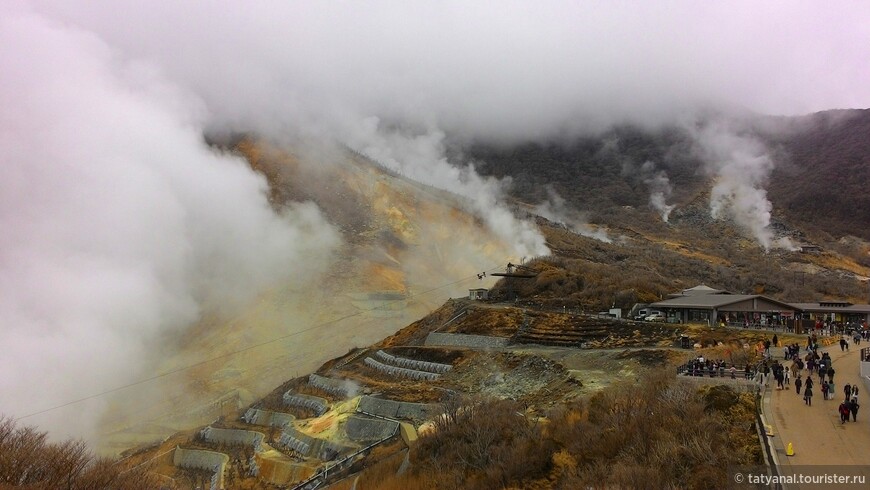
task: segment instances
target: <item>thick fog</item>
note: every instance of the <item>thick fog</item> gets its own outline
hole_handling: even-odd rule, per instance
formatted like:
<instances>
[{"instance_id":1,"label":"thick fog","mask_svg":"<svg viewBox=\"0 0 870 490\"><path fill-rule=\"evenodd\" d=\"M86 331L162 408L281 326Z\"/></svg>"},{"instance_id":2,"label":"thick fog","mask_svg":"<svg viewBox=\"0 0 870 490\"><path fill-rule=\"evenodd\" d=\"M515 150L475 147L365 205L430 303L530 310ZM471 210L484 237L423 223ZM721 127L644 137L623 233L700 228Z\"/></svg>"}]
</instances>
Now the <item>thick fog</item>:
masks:
<instances>
[{"instance_id":1,"label":"thick fog","mask_svg":"<svg viewBox=\"0 0 870 490\"><path fill-rule=\"evenodd\" d=\"M330 252L340 240L313 203L300 203L277 215L267 204L265 179L251 172L241 159L216 153L202 142L202 108L197 99L162 77L152 66L118 60L103 41L86 31L60 26L41 17L5 14L0 20L0 163L0 344L4 348L0 361L0 412L19 417L150 375L139 371L148 359L167 354L168 348L157 343L161 336L182 330L206 311L229 310L248 301L269 285L315 275L328 264ZM43 424L46 428L78 435L90 433L94 414L78 406L75 415Z\"/></svg>"},{"instance_id":2,"label":"thick fog","mask_svg":"<svg viewBox=\"0 0 870 490\"><path fill-rule=\"evenodd\" d=\"M193 323L204 310L246 302L269 284L312 276L325 267L340 239L313 203L297 203L277 215L266 202L266 182L235 157L217 153L202 142L204 131L249 131L280 141L327 139L356 149L411 178L464 195L473 211L520 256L548 253L540 232L510 212L501 199L509 182L481 178L467 162L448 160L443 137L506 143L598 133L619 122L645 125L680 124L689 129L715 183L710 203L711 215L737 220L765 247L778 246L768 229L771 207L763 189L772 165L764 147L726 122L696 123L694 113L712 108L775 114L870 106L870 3L648 2L332 2L108 1L4 2L0 7L0 340L5 352L0 358L0 411L20 416L134 379L148 346L160 336ZM645 169L651 204L668 220L670 183L652 163ZM564 215L557 195L538 209Z\"/></svg>"}]
</instances>

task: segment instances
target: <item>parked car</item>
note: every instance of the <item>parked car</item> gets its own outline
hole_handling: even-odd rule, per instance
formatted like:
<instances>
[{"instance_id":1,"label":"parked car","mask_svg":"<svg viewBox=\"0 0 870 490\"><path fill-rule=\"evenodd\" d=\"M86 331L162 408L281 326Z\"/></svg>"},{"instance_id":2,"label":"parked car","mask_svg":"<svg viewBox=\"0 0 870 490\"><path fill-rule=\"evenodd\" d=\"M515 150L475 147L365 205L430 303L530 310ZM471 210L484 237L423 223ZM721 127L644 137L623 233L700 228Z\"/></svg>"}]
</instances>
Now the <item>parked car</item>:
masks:
<instances>
[{"instance_id":1,"label":"parked car","mask_svg":"<svg viewBox=\"0 0 870 490\"><path fill-rule=\"evenodd\" d=\"M645 317L644 320L650 322L665 322L666 320L665 315L661 312L655 312Z\"/></svg>"}]
</instances>

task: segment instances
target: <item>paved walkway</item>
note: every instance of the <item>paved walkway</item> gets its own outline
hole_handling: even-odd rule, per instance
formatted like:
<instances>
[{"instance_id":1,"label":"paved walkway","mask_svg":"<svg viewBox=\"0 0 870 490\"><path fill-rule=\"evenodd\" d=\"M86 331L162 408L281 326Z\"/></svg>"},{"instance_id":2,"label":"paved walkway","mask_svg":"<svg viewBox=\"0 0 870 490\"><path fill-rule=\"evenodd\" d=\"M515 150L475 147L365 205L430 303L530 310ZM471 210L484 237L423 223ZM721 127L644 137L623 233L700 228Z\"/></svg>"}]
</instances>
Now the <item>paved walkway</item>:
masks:
<instances>
[{"instance_id":1,"label":"paved walkway","mask_svg":"<svg viewBox=\"0 0 870 490\"><path fill-rule=\"evenodd\" d=\"M865 465L856 473L866 475L870 483L870 393L859 375L859 365L860 347L850 343L851 352L841 352L838 344L822 349L830 354L835 371L835 397L829 400L823 400L818 376L814 374L814 381L812 406L805 405L803 398L795 393L793 383L789 390L777 390L773 378L764 396L764 412L768 423L774 426L775 435L771 440L776 451L782 474L790 474L793 466L812 465L850 466ZM837 409L844 396L843 387L847 384L858 383L860 408L858 412L857 421L841 424ZM795 456L786 456L786 446L790 441L793 445ZM802 376L805 380L808 372L804 370Z\"/></svg>"}]
</instances>

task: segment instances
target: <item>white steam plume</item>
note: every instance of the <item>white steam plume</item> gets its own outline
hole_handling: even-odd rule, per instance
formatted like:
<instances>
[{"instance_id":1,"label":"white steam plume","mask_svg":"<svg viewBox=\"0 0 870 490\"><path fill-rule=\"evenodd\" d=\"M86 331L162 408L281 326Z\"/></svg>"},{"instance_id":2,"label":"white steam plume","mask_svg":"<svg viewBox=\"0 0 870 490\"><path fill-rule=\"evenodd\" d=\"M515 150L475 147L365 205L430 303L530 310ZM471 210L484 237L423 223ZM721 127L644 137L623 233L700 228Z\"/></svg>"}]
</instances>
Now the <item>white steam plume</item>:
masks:
<instances>
[{"instance_id":1,"label":"white steam plume","mask_svg":"<svg viewBox=\"0 0 870 490\"><path fill-rule=\"evenodd\" d=\"M472 205L471 211L480 216L489 229L505 243L509 244L517 257L529 257L547 255L549 250L541 233L533 224L517 218L506 206L503 199L506 186L510 185L509 179L501 180L481 177L470 163L463 166L451 164L445 156L444 134L436 129L417 135L409 135L396 130L383 130L378 119L373 117L365 120L358 130L350 135L349 145L391 169L413 179L467 198Z\"/></svg>"},{"instance_id":2,"label":"white steam plume","mask_svg":"<svg viewBox=\"0 0 870 490\"><path fill-rule=\"evenodd\" d=\"M535 213L551 221L565 225L568 229L577 234L598 240L607 243L612 243L612 239L607 234L605 230L591 226L583 217L580 213L567 207L565 199L558 194L554 188L547 187L548 199L535 207Z\"/></svg>"},{"instance_id":3,"label":"white steam plume","mask_svg":"<svg viewBox=\"0 0 870 490\"><path fill-rule=\"evenodd\" d=\"M158 340L180 332L206 312L247 303L265 287L297 277L313 277L326 263L339 239L313 204L297 204L277 215L267 204L265 179L251 171L243 160L215 152L204 144L202 134L203 108L197 99L166 80L152 64L120 61L100 39L86 32L56 23L7 5L0 14L0 213L0 363L0 414L21 416L149 376L149 360L161 357ZM27 420L57 435L90 436L100 414L79 406Z\"/></svg>"},{"instance_id":4,"label":"white steam plume","mask_svg":"<svg viewBox=\"0 0 870 490\"><path fill-rule=\"evenodd\" d=\"M794 249L794 245L786 238L774 239L774 233L770 228L772 205L767 198L765 186L773 167L773 162L764 144L752 137L740 133L733 123L720 119L690 129L701 157L716 180L710 196L710 214L715 219L729 218L748 231L766 251L773 247Z\"/></svg>"},{"instance_id":5,"label":"white steam plume","mask_svg":"<svg viewBox=\"0 0 870 490\"><path fill-rule=\"evenodd\" d=\"M666 203L672 192L672 187L669 181L667 174L664 170L656 170L655 162L647 161L641 167L641 172L644 177L644 182L648 187L650 192L649 205L658 212L665 223L669 221L669 216L675 207Z\"/></svg>"}]
</instances>

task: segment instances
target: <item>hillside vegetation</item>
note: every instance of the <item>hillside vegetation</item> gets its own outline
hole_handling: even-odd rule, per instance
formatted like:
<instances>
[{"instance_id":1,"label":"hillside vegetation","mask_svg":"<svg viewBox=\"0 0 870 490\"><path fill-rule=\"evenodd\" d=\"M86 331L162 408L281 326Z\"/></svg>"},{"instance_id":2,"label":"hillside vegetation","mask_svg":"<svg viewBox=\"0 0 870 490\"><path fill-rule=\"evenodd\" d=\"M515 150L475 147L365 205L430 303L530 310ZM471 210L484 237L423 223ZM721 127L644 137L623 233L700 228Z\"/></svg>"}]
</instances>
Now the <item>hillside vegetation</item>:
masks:
<instances>
[{"instance_id":1,"label":"hillside vegetation","mask_svg":"<svg viewBox=\"0 0 870 490\"><path fill-rule=\"evenodd\" d=\"M726 386L698 389L677 382L669 370L649 372L634 384L621 384L598 393L587 402L578 401L556 408L544 419L524 415L524 408L509 400L467 400L462 403L444 403L445 416L435 431L423 437L410 451L410 471L395 477L395 468L386 465L382 473L377 466L367 471L369 481L378 480L377 485L359 488L399 489L584 488L722 488L728 487L727 472L728 465L751 465L763 463L754 423L755 405L754 394L736 392Z\"/></svg>"},{"instance_id":2,"label":"hillside vegetation","mask_svg":"<svg viewBox=\"0 0 870 490\"><path fill-rule=\"evenodd\" d=\"M659 170L666 173L673 190L668 202L683 208L702 194L706 199L710 179L691 137L683 127L644 129L622 125L596 136L586 136L554 142L531 142L511 145L478 143L464 146L456 152L475 162L480 172L486 175L511 178L511 195L521 202L538 203L546 200L551 189L556 191L571 208L585 212L590 221L612 226L627 222L634 227L635 221L623 206L647 210L650 191L646 180ZM766 186L774 211L774 222L788 223L790 227L810 232L814 240L835 240L850 234L870 241L870 195L865 187L870 177L870 110L829 111L808 116L788 118L752 117L743 122L745 134L764 143L775 165ZM651 213L643 221L655 221Z\"/></svg>"},{"instance_id":3,"label":"hillside vegetation","mask_svg":"<svg viewBox=\"0 0 870 490\"><path fill-rule=\"evenodd\" d=\"M127 468L110 459L95 457L83 441L70 440L59 442L50 442L47 433L30 426L21 426L11 419L0 416L0 488L40 489L66 489L73 490L112 489L149 490L160 487L160 479L145 465L135 468Z\"/></svg>"},{"instance_id":4,"label":"hillside vegetation","mask_svg":"<svg viewBox=\"0 0 870 490\"><path fill-rule=\"evenodd\" d=\"M870 268L834 251L826 251L820 254L807 254L777 250L765 253L721 224L715 223L720 233L706 236L697 229L681 228L682 236L660 237L635 233L633 238L624 237L622 243L606 243L580 235L539 219L539 223L555 256L535 259L525 264L538 274L533 278L500 281L494 289L495 295L507 295L513 290L524 299L546 305L596 311L613 307L627 309L635 304L657 301L676 291L702 284L744 294L762 294L788 301L814 301L826 298L844 298L856 303L867 303L867 283L858 279L870 275Z\"/></svg>"}]
</instances>

